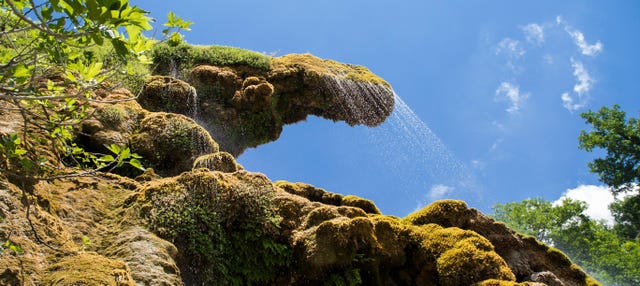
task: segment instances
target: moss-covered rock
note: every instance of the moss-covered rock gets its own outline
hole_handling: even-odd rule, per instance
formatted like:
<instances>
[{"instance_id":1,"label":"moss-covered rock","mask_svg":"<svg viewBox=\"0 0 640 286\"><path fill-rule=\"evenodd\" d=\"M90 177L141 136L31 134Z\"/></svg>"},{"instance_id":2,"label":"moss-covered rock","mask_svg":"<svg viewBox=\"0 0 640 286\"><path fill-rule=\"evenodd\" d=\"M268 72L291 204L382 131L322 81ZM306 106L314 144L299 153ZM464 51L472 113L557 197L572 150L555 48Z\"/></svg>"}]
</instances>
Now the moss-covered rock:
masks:
<instances>
[{"instance_id":1,"label":"moss-covered rock","mask_svg":"<svg viewBox=\"0 0 640 286\"><path fill-rule=\"evenodd\" d=\"M278 181L274 184L286 192L306 198L311 201L338 206L350 206L359 208L370 214L380 214L379 210L372 201L351 195L343 196L340 194L329 192L321 188L317 188L311 185L299 182L295 183L284 181Z\"/></svg>"},{"instance_id":2,"label":"moss-covered rock","mask_svg":"<svg viewBox=\"0 0 640 286\"><path fill-rule=\"evenodd\" d=\"M126 264L120 261L108 259L96 253L86 252L64 258L60 261L48 268L49 274L44 276L43 282L47 285L97 285L132 286L136 285L133 281L129 270Z\"/></svg>"},{"instance_id":3,"label":"moss-covered rock","mask_svg":"<svg viewBox=\"0 0 640 286\"><path fill-rule=\"evenodd\" d=\"M151 113L142 120L140 130L131 136L132 150L143 156L145 162L157 172L162 175L175 175L191 169L196 158L203 155L218 152L218 145L211 137L207 131L191 119L182 115L167 113Z\"/></svg>"},{"instance_id":4,"label":"moss-covered rock","mask_svg":"<svg viewBox=\"0 0 640 286\"><path fill-rule=\"evenodd\" d=\"M334 120L344 121L351 125L361 124L375 126L383 122L393 110L394 96L389 84L364 67L324 60L308 54L295 54L274 58L252 52L234 48L214 46L193 46L182 44L176 46L158 45L153 52L157 73L166 76L154 76L149 79L139 100L141 105L151 110L183 113L198 119L220 145L222 150L237 156L247 148L253 147L278 139L284 125L301 121L311 114ZM189 85L197 90L196 98ZM196 102L194 111L190 108Z\"/></svg>"},{"instance_id":5,"label":"moss-covered rock","mask_svg":"<svg viewBox=\"0 0 640 286\"><path fill-rule=\"evenodd\" d=\"M472 231L489 240L494 247L494 251L504 260L519 282L527 281L539 283L551 283L548 278L554 275L565 285L599 285L595 281L574 264L561 252L538 241L534 237L523 236L507 228L504 224L497 222L474 209L469 209L464 202L453 200L444 200L435 202L418 211L407 216L403 221L408 224L419 225L434 223L446 226ZM548 273L544 275L536 275L540 273Z\"/></svg>"},{"instance_id":6,"label":"moss-covered rock","mask_svg":"<svg viewBox=\"0 0 640 286\"><path fill-rule=\"evenodd\" d=\"M274 194L274 189L270 181L264 176L240 171L230 174L199 169L194 171L184 173L178 177L155 181L142 189L133 202L140 207L142 217L146 219L151 229L161 237L174 243L180 249L176 259L181 270L183 281L188 285L270 284L280 278L276 274L289 263L291 251L288 245L280 242L281 238L277 232L279 220L272 210L272 201Z\"/></svg>"},{"instance_id":7,"label":"moss-covered rock","mask_svg":"<svg viewBox=\"0 0 640 286\"><path fill-rule=\"evenodd\" d=\"M118 259L126 263L131 270L131 278L139 285L182 285L182 280L180 270L175 261L178 254L178 249L171 243L158 237L150 231L140 226L133 226L127 228L116 234L111 243L104 251L104 254L109 257L118 257Z\"/></svg>"},{"instance_id":8,"label":"moss-covered rock","mask_svg":"<svg viewBox=\"0 0 640 286\"><path fill-rule=\"evenodd\" d=\"M599 285L558 250L516 233L459 201L438 201L404 218L382 215L373 202L362 198L337 194L304 183L272 182L263 175L242 170L232 157L247 148L277 139L283 125L299 121L312 114L353 124L378 125L390 114L393 104L393 93L388 84L364 68L320 59L309 55L292 55L276 58L228 47L198 47L178 44L173 46L160 45L154 53L160 73L174 75L150 77L141 102L150 109L171 111L175 113L150 111L131 101L121 101L133 96L126 90L96 92L97 99L116 100L112 103L92 103L90 113L96 115L83 122L75 142L93 152L105 151L104 144L130 144L132 151L142 155L148 169L134 180L114 174L95 173L95 177L61 177L55 180L24 180L21 188L0 172L0 240L3 250L0 262L0 284L19 285L362 285ZM0 132L19 131L17 125L0 122ZM41 144L43 152L51 152L46 144ZM7 115L7 109L0 108L0 115ZM212 137L221 142L222 152ZM189 114L197 121L175 112Z\"/></svg>"},{"instance_id":9,"label":"moss-covered rock","mask_svg":"<svg viewBox=\"0 0 640 286\"><path fill-rule=\"evenodd\" d=\"M193 169L204 168L208 169L212 171L218 171L228 173L232 173L241 169L236 162L234 157L230 154L226 152L217 152L211 154L203 155L199 157L195 160L193 165Z\"/></svg>"},{"instance_id":10,"label":"moss-covered rock","mask_svg":"<svg viewBox=\"0 0 640 286\"><path fill-rule=\"evenodd\" d=\"M370 214L381 214L380 210L377 208L372 200L365 199L352 195L348 195L343 197L341 201L341 205L348 206L358 207L359 208Z\"/></svg>"},{"instance_id":11,"label":"moss-covered rock","mask_svg":"<svg viewBox=\"0 0 640 286\"><path fill-rule=\"evenodd\" d=\"M146 81L142 92L137 100L143 106L150 111L162 111L194 116L197 111L197 97L196 90L187 83L181 80L167 76L150 76Z\"/></svg>"},{"instance_id":12,"label":"moss-covered rock","mask_svg":"<svg viewBox=\"0 0 640 286\"><path fill-rule=\"evenodd\" d=\"M342 195L329 192L321 188L317 188L309 184L299 182L295 183L284 181L278 181L274 183L274 184L286 192L299 196L303 197L311 201L316 202L338 206L341 204L343 196Z\"/></svg>"},{"instance_id":13,"label":"moss-covered rock","mask_svg":"<svg viewBox=\"0 0 640 286\"><path fill-rule=\"evenodd\" d=\"M468 219L470 212L465 202L457 200L440 200L424 207L422 209L412 213L403 219L404 222L415 225L422 225L432 223L447 227L455 226L460 227L465 227L464 223L469 220Z\"/></svg>"}]
</instances>

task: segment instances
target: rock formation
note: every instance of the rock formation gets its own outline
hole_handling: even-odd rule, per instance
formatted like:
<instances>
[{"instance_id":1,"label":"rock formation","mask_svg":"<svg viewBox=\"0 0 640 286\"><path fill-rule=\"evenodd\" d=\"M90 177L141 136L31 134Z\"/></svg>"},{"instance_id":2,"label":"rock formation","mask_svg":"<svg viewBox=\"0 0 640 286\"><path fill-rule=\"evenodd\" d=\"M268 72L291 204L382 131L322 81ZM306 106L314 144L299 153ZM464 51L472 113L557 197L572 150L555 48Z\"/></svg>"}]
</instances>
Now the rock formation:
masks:
<instances>
[{"instance_id":1,"label":"rock formation","mask_svg":"<svg viewBox=\"0 0 640 286\"><path fill-rule=\"evenodd\" d=\"M383 215L372 201L350 195L336 194L304 183L272 182L262 174L244 170L233 158L244 150L278 138L283 125L303 120L310 114L354 124L378 125L391 113L394 99L389 85L364 68L319 59L310 55L291 55L270 59L244 51L223 47L159 47L155 59L159 75L150 77L138 101L93 105L94 116L83 122L75 141L89 151L104 151L104 144L125 144L142 156L148 169L143 173L125 169L83 177L63 177L53 180L17 180L0 173L0 237L8 243L0 261L0 285L458 285L600 285L559 251L513 231L460 201L448 200L438 201L404 218ZM127 90L120 89L99 95L107 100L132 96ZM1 121L0 132L6 134L19 130L20 125ZM9 119L16 114L0 109ZM10 250L9 245L19 246L22 251Z\"/></svg>"},{"instance_id":2,"label":"rock formation","mask_svg":"<svg viewBox=\"0 0 640 286\"><path fill-rule=\"evenodd\" d=\"M219 143L222 150L237 156L249 147L253 147L278 139L284 125L295 123L305 119L310 114L336 121L340 120L352 125L360 124L375 126L383 122L393 109L394 95L389 84L363 67L321 59L309 54L294 54L265 60L266 56L256 53L243 55L253 61L238 59L220 66L220 59L232 58L242 50L224 47L162 46L156 49L155 60L160 64L155 70L163 75L149 77L138 101L145 108L151 111L161 111L184 114L193 118L211 133L213 139ZM199 58L203 52L216 53L210 58ZM175 68L169 68L170 62Z\"/></svg>"}]
</instances>

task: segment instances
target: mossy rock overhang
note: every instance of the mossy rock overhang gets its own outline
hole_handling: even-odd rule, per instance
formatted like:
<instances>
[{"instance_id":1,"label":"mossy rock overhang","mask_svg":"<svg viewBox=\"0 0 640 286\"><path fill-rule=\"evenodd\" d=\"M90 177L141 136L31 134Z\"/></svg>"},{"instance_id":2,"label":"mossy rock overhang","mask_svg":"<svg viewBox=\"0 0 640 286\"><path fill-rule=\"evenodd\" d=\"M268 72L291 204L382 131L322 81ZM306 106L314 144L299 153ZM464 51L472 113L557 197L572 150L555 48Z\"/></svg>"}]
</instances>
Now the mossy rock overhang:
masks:
<instances>
[{"instance_id":1,"label":"mossy rock overhang","mask_svg":"<svg viewBox=\"0 0 640 286\"><path fill-rule=\"evenodd\" d=\"M395 95L389 83L374 74L365 67L322 59L310 54L291 54L278 57L271 57L264 54L236 48L217 46L195 46L184 44L173 46L161 44L154 47L153 56L156 76L149 79L139 101L143 107L156 111L174 112L197 117L197 121L203 125L220 145L221 149L236 156L242 153L246 148L258 146L278 139L284 125L305 120L309 114L335 121L343 121L350 125L376 126L384 122L393 110ZM197 94L197 103L193 109L192 90L181 83L193 86ZM186 107L178 106L182 101ZM165 77L178 78L173 80Z\"/></svg>"}]
</instances>

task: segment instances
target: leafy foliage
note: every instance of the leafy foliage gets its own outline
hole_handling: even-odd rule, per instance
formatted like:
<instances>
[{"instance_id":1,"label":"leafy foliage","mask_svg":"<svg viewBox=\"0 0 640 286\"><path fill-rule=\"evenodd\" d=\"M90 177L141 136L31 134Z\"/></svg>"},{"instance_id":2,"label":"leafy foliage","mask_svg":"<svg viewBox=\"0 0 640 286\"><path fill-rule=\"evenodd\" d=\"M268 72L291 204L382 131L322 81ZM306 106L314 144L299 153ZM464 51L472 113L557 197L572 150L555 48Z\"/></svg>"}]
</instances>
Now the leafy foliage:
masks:
<instances>
[{"instance_id":1,"label":"leafy foliage","mask_svg":"<svg viewBox=\"0 0 640 286\"><path fill-rule=\"evenodd\" d=\"M564 228L574 228L579 226L584 222L590 219L582 213L586 208L586 204L580 201L576 201L569 199L564 200L562 206L554 206L551 202L538 198L533 199L526 199L520 202L515 202L503 204L497 204L493 207L495 219L507 223L509 227L513 228L526 235L531 235L548 244L556 245L558 238L557 233Z\"/></svg>"},{"instance_id":2,"label":"leafy foliage","mask_svg":"<svg viewBox=\"0 0 640 286\"><path fill-rule=\"evenodd\" d=\"M620 109L619 105L615 105L611 108L603 107L597 112L590 111L586 112L581 115L587 123L592 125L593 130L589 132L582 131L579 138L579 147L589 152L596 148L602 148L606 150L607 154L605 158L599 158L588 164L591 171L598 174L601 181L614 188L615 192L630 190L635 187L633 183L638 183L640 178L640 121L635 118L626 118L626 113Z\"/></svg>"},{"instance_id":3,"label":"leafy foliage","mask_svg":"<svg viewBox=\"0 0 640 286\"><path fill-rule=\"evenodd\" d=\"M23 177L37 177L41 175L49 175L60 168L60 162L76 166L101 168L110 165L105 159L110 158L116 161L115 165L119 166L128 161L132 166L141 168L138 160L127 148L117 147L109 148L117 156L94 154L89 154L73 142L77 125L84 119L92 115L90 103L102 101L94 95L96 90L109 88L109 82L125 74L130 75L141 70L135 63L149 63L146 53L156 41L144 36L142 32L151 29L151 18L147 17L148 12L130 4L127 0L56 0L44 1L4 0L0 3L0 97L9 110L18 110L23 120L21 131L3 137L0 169L14 176ZM167 29L175 34L182 29L188 29L190 23L181 19L173 14ZM46 145L53 154L40 152L39 145Z\"/></svg>"},{"instance_id":4,"label":"leafy foliage","mask_svg":"<svg viewBox=\"0 0 640 286\"><path fill-rule=\"evenodd\" d=\"M640 239L629 240L618 236L614 230L602 222L592 220L583 214L587 206L582 202L567 200L563 201L561 205L554 205L550 202L542 199L529 199L525 201L494 205L495 220L503 221L510 227L522 233L536 236L537 238L562 250L576 263L582 266L588 272L606 285L638 285L640 281L640 262L637 258L640 247Z\"/></svg>"},{"instance_id":5,"label":"leafy foliage","mask_svg":"<svg viewBox=\"0 0 640 286\"><path fill-rule=\"evenodd\" d=\"M640 239L640 195L632 195L634 196L627 197L621 200L617 200L609 206L611 210L616 223L614 227L619 236L628 239Z\"/></svg>"}]
</instances>

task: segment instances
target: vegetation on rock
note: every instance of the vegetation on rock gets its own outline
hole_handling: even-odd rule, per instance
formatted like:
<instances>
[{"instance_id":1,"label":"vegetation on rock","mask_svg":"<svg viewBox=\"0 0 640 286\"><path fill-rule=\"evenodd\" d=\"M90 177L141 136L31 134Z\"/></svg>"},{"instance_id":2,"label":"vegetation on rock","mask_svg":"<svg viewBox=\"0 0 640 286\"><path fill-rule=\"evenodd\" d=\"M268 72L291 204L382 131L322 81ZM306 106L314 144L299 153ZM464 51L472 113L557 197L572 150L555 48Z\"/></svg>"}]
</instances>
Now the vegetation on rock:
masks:
<instances>
[{"instance_id":1,"label":"vegetation on rock","mask_svg":"<svg viewBox=\"0 0 640 286\"><path fill-rule=\"evenodd\" d=\"M187 45L178 34L171 34L167 43L156 43L151 53L156 69L148 71L145 52L155 42L143 37L141 31L150 27L146 12L122 0L76 1L45 1L33 7L26 1L0 1L0 20L6 29L0 35L0 88L0 113L9 122L0 122L0 241L4 241L0 257L0 283L14 285L73 285L77 284L134 285L517 285L522 282L574 285L598 285L559 251L516 233L458 201L439 201L402 219L382 214L372 201L350 195L343 196L307 184L269 181L264 175L243 170L232 157L249 148L277 139L284 124L296 123L311 114L348 123L374 126L383 122L393 110L394 96L389 84L363 67L323 60L308 54L274 57L231 47ZM138 102L131 101L135 94L110 83L122 69L155 75L146 79ZM167 34L173 29L188 29L189 23L170 13ZM120 168L125 161L139 168L141 160L149 168L143 172ZM129 76L129 88L142 86L143 80Z\"/></svg>"},{"instance_id":2,"label":"vegetation on rock","mask_svg":"<svg viewBox=\"0 0 640 286\"><path fill-rule=\"evenodd\" d=\"M204 171L194 171L177 177L157 181L141 190L136 203L141 206L142 216L148 219L150 228L160 236L174 243L180 250L177 260L184 282L189 285L250 285L275 283L281 270L289 265L292 253L289 246L280 242L280 238L277 232L280 220L273 211L272 201L274 190L270 182L264 176L242 172L227 174Z\"/></svg>"},{"instance_id":3,"label":"vegetation on rock","mask_svg":"<svg viewBox=\"0 0 640 286\"><path fill-rule=\"evenodd\" d=\"M262 54L236 48L215 46L193 46L182 42L176 45L162 44L155 46L153 53L155 72L163 76L154 76L148 80L139 101L142 106L150 110L181 113L198 119L220 145L222 150L237 156L248 147L254 147L278 139L284 124L290 124L303 120L310 114L324 117L333 120L342 120L351 125L362 124L373 126L380 124L393 110L394 96L389 84L364 67L323 60L308 54L290 55L274 58ZM177 107L175 102L186 102Z\"/></svg>"}]
</instances>

